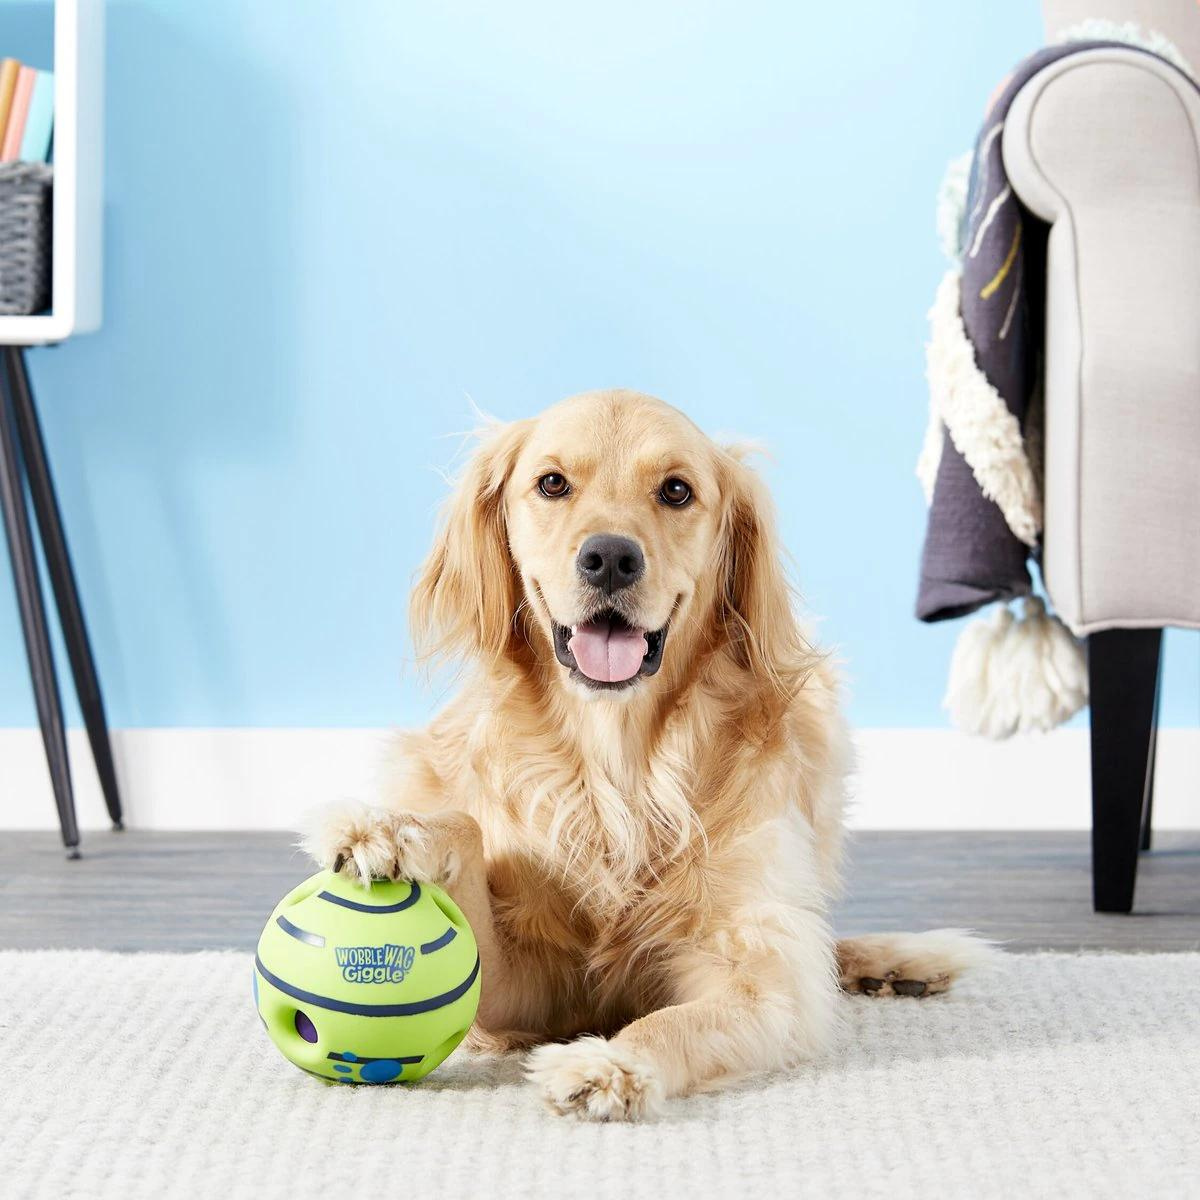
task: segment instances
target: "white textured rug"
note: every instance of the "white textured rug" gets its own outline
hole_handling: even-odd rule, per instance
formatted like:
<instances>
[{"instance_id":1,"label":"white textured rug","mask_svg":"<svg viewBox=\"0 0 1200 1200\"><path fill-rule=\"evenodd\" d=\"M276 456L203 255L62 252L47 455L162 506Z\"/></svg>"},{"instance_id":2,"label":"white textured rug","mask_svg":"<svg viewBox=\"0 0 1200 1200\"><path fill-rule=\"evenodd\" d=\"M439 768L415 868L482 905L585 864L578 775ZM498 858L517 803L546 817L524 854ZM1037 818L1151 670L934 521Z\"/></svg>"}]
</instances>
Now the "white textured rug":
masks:
<instances>
[{"instance_id":1,"label":"white textured rug","mask_svg":"<svg viewBox=\"0 0 1200 1200\"><path fill-rule=\"evenodd\" d=\"M1005 973L926 1001L847 999L848 1038L826 1062L720 1093L676 1102L667 1118L645 1126L588 1126L545 1114L514 1060L474 1059L461 1052L426 1082L410 1087L333 1087L306 1076L277 1056L251 1007L250 958L237 954L119 955L94 952L2 952L0 956L0 1193L7 1197L251 1196L259 1198L410 1196L433 1200L485 1197L839 1197L1127 1197L1198 1194L1200 1177L1200 955L1014 957Z\"/></svg>"}]
</instances>

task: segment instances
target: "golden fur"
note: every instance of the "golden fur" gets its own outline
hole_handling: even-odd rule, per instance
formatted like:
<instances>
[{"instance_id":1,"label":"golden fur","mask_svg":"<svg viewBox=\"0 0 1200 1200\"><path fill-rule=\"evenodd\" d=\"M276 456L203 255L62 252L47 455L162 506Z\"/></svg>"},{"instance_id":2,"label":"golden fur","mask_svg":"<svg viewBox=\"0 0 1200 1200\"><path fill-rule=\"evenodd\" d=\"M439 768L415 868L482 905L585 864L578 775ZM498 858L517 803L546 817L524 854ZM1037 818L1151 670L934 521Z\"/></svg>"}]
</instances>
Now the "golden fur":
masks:
<instances>
[{"instance_id":1,"label":"golden fur","mask_svg":"<svg viewBox=\"0 0 1200 1200\"><path fill-rule=\"evenodd\" d=\"M471 665L460 694L426 729L398 735L384 807L337 807L322 813L306 842L315 859L358 877L412 877L442 882L466 912L480 944L485 989L473 1041L491 1049L535 1046L528 1075L554 1110L598 1119L637 1118L673 1096L819 1054L836 1034L839 989L908 994L937 989L983 956L981 945L951 931L834 942L826 912L838 881L849 751L832 668L796 623L764 487L737 452L716 445L673 407L634 392L589 393L487 434L457 488L413 595L411 614L418 647ZM645 551L646 573L623 599L636 626L669 629L660 672L619 691L593 691L555 659L550 622L568 626L587 618L588 594L574 566L582 540L600 531L633 537ZM667 477L686 479L695 499L679 510L656 501ZM547 500L537 482L550 471L571 481L568 498Z\"/></svg>"}]
</instances>

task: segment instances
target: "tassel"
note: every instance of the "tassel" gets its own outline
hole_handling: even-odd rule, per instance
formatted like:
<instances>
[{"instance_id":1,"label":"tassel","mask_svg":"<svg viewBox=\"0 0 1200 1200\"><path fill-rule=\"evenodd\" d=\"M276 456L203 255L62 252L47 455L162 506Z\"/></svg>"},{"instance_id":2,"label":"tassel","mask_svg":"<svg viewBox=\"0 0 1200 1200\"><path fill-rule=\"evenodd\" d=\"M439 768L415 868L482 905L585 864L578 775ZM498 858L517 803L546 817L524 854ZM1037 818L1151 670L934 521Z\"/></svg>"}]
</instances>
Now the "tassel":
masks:
<instances>
[{"instance_id":1,"label":"tassel","mask_svg":"<svg viewBox=\"0 0 1200 1200\"><path fill-rule=\"evenodd\" d=\"M1087 668L1082 646L1058 618L1047 613L1042 599L1033 596L1025 598L1019 619L1005 606L999 606L990 618L970 623L960 636L952 658L945 704L954 725L963 731L999 740L1017 733L1049 731L1069 719L1087 703Z\"/></svg>"},{"instance_id":2,"label":"tassel","mask_svg":"<svg viewBox=\"0 0 1200 1200\"><path fill-rule=\"evenodd\" d=\"M997 605L989 617L970 622L959 636L951 661L946 695L943 704L950 714L952 722L959 730L994 738L1006 737L1013 731L994 712L997 692L1001 690L993 685L992 678L995 665L1001 657L999 649L1014 621L1012 612L1004 605Z\"/></svg>"}]
</instances>

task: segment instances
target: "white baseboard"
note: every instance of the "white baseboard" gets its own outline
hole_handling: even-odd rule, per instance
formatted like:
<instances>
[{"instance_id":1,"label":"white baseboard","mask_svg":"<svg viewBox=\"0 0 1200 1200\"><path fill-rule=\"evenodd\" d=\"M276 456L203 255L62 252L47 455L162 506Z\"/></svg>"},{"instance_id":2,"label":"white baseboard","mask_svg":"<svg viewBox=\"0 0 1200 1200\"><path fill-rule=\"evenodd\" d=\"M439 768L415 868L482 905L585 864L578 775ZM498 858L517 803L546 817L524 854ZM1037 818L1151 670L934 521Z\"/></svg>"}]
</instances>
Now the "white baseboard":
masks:
<instances>
[{"instance_id":1,"label":"white baseboard","mask_svg":"<svg viewBox=\"0 0 1200 1200\"><path fill-rule=\"evenodd\" d=\"M153 829L295 829L298 815L323 800L370 795L386 730L234 728L223 729L141 728L113 731L113 750L128 828ZM0 828L57 828L57 817L39 731L0 728ZM107 828L108 819L84 731L71 729L67 737L81 828Z\"/></svg>"},{"instance_id":2,"label":"white baseboard","mask_svg":"<svg viewBox=\"0 0 1200 1200\"><path fill-rule=\"evenodd\" d=\"M114 732L114 750L130 827L150 829L294 829L303 811L325 800L370 795L386 729L129 729ZM1088 731L1064 730L1047 736L991 743L943 730L869 729L858 732L859 764L851 823L861 829L1085 829L1090 827ZM40 736L35 729L0 729L0 829L53 829L57 823ZM1200 828L1200 728L1161 731L1156 772L1155 825L1160 828ZM107 819L83 732L71 731L69 741L80 824L84 828L105 828Z\"/></svg>"},{"instance_id":3,"label":"white baseboard","mask_svg":"<svg viewBox=\"0 0 1200 1200\"><path fill-rule=\"evenodd\" d=\"M947 730L870 729L856 735L860 756L851 825L867 829L1068 829L1091 829L1089 730L1068 729L996 743ZM1156 753L1154 823L1160 829L1200 829L1200 729L1160 729Z\"/></svg>"}]
</instances>

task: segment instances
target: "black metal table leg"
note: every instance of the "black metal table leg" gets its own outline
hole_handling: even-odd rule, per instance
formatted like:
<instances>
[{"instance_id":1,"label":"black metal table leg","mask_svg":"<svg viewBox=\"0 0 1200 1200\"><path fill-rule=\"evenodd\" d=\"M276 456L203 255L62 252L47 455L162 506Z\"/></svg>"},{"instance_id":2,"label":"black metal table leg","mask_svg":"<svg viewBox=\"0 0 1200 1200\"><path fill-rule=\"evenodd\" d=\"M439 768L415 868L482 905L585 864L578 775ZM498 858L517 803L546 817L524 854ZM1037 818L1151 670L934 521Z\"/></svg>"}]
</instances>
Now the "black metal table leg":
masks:
<instances>
[{"instance_id":1,"label":"black metal table leg","mask_svg":"<svg viewBox=\"0 0 1200 1200\"><path fill-rule=\"evenodd\" d=\"M103 700L36 409L28 379L23 349L13 345L3 348L4 363L31 496L75 685L106 807L115 828L122 829L122 811Z\"/></svg>"},{"instance_id":2,"label":"black metal table leg","mask_svg":"<svg viewBox=\"0 0 1200 1200\"><path fill-rule=\"evenodd\" d=\"M64 842L72 857L78 857L79 834L75 812L62 711L27 511L10 388L6 372L0 387L0 500L12 564L21 621L36 699L36 705Z\"/></svg>"}]
</instances>

